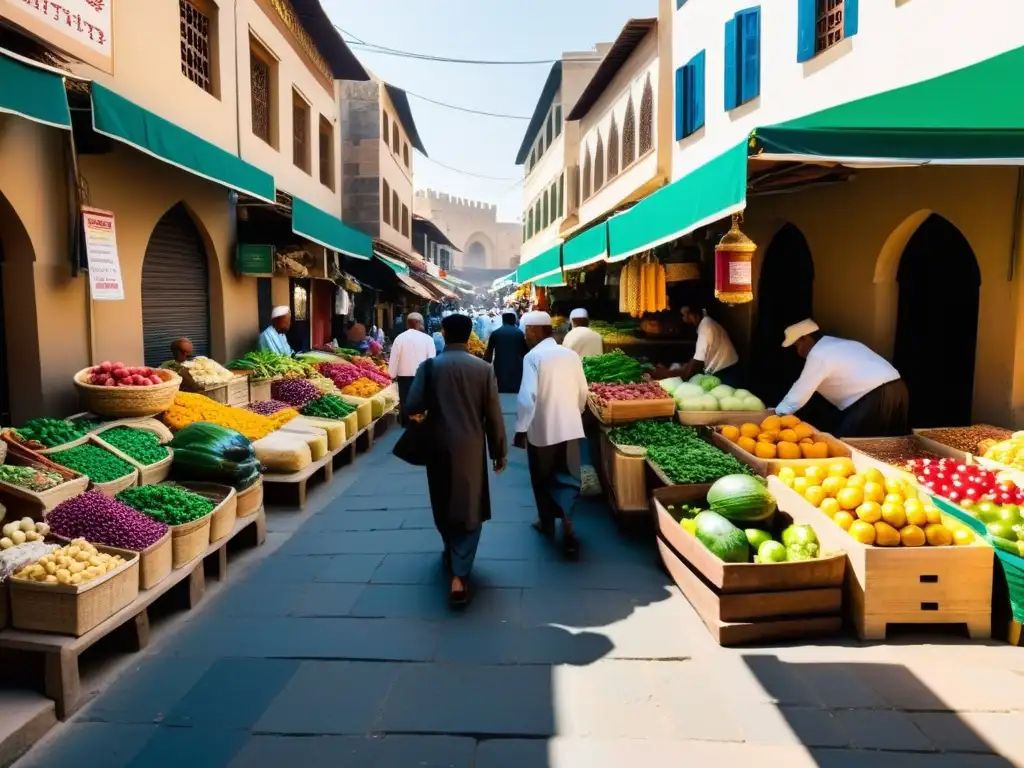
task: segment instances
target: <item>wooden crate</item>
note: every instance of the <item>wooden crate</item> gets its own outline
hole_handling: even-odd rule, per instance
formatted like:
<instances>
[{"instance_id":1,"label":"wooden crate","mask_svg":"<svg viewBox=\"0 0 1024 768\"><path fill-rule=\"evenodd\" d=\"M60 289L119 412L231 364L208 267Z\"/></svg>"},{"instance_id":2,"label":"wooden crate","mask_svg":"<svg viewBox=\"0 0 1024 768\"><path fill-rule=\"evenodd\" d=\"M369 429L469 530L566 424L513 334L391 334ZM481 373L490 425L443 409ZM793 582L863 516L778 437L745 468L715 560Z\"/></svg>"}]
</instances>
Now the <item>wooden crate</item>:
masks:
<instances>
[{"instance_id":1,"label":"wooden crate","mask_svg":"<svg viewBox=\"0 0 1024 768\"><path fill-rule=\"evenodd\" d=\"M86 584L75 586L55 584L45 584L13 577L9 580L12 626L17 629L81 636L133 602L139 595L139 553L98 545L97 550L122 556L126 562L119 568Z\"/></svg>"},{"instance_id":2,"label":"wooden crate","mask_svg":"<svg viewBox=\"0 0 1024 768\"><path fill-rule=\"evenodd\" d=\"M775 414L774 408L758 411L677 411L678 420L681 424L691 426L702 426L731 425L740 426L746 423L753 423L759 425L767 418Z\"/></svg>"},{"instance_id":3,"label":"wooden crate","mask_svg":"<svg viewBox=\"0 0 1024 768\"><path fill-rule=\"evenodd\" d=\"M807 523L813 526L824 550L846 550L848 561L845 580L846 603L860 639L884 640L888 624L965 624L972 639L990 638L994 556L993 550L979 538L971 546L923 547L875 547L859 543L826 516L775 477L768 477L768 487L784 509L799 523Z\"/></svg>"},{"instance_id":4,"label":"wooden crate","mask_svg":"<svg viewBox=\"0 0 1024 768\"><path fill-rule=\"evenodd\" d=\"M643 449L616 446L610 439L606 430L602 429L601 436L601 459L604 463L604 475L616 508L619 512L646 512L649 508L649 498L646 478L647 464Z\"/></svg>"},{"instance_id":5,"label":"wooden crate","mask_svg":"<svg viewBox=\"0 0 1024 768\"><path fill-rule=\"evenodd\" d=\"M602 407L592 395L588 400L588 406L597 419L604 424L612 425L628 423L639 420L657 418L671 418L675 412L675 401L670 398L655 400L617 401L609 401Z\"/></svg>"},{"instance_id":6,"label":"wooden crate","mask_svg":"<svg viewBox=\"0 0 1024 768\"><path fill-rule=\"evenodd\" d=\"M249 375L243 373L235 372L235 377L227 386L227 400L226 404L230 406L244 406L250 402L250 394Z\"/></svg>"},{"instance_id":7,"label":"wooden crate","mask_svg":"<svg viewBox=\"0 0 1024 768\"><path fill-rule=\"evenodd\" d=\"M248 376L249 388L249 402L263 401L271 399L271 387L273 379L255 379Z\"/></svg>"},{"instance_id":8,"label":"wooden crate","mask_svg":"<svg viewBox=\"0 0 1024 768\"><path fill-rule=\"evenodd\" d=\"M825 441L829 446L830 457L823 459L763 459L755 456L724 437L716 430L711 430L710 438L714 445L722 451L730 454L762 476L777 475L779 470L783 467L789 467L795 470L798 474L808 467L818 465L827 466L837 458L849 458L853 455L851 449L841 441L829 434L820 432L816 432L812 438L816 441Z\"/></svg>"}]
</instances>

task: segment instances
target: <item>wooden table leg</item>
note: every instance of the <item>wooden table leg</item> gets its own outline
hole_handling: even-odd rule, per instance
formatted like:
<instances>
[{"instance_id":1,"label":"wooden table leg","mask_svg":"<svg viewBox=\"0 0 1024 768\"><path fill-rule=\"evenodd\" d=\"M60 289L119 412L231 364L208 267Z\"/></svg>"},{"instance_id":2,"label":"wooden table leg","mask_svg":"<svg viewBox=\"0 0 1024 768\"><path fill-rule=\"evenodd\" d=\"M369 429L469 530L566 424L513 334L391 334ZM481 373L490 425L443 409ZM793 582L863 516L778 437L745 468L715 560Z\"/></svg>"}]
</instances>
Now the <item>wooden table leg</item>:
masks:
<instances>
[{"instance_id":1,"label":"wooden table leg","mask_svg":"<svg viewBox=\"0 0 1024 768\"><path fill-rule=\"evenodd\" d=\"M217 564L216 562L217 580L221 582L227 581L228 564L227 541L217 552Z\"/></svg>"},{"instance_id":2,"label":"wooden table leg","mask_svg":"<svg viewBox=\"0 0 1024 768\"><path fill-rule=\"evenodd\" d=\"M80 682L77 655L64 651L53 651L44 654L45 692L47 696L55 701L57 717L63 720L73 714L77 708L80 695Z\"/></svg>"},{"instance_id":3,"label":"wooden table leg","mask_svg":"<svg viewBox=\"0 0 1024 768\"><path fill-rule=\"evenodd\" d=\"M334 458L332 457L324 464L324 482L329 483L332 481L334 468L333 465Z\"/></svg>"},{"instance_id":4,"label":"wooden table leg","mask_svg":"<svg viewBox=\"0 0 1024 768\"><path fill-rule=\"evenodd\" d=\"M189 575L188 582L188 604L190 609L195 607L203 598L205 591L205 569L201 559Z\"/></svg>"},{"instance_id":5,"label":"wooden table leg","mask_svg":"<svg viewBox=\"0 0 1024 768\"><path fill-rule=\"evenodd\" d=\"M256 533L256 546L261 546L265 543L267 534L266 519L265 511L261 510L257 513L257 517L254 525Z\"/></svg>"},{"instance_id":6,"label":"wooden table leg","mask_svg":"<svg viewBox=\"0 0 1024 768\"><path fill-rule=\"evenodd\" d=\"M150 624L148 616L148 610L143 610L133 618L133 625L135 638L136 650L140 651L144 649L148 646L150 639Z\"/></svg>"},{"instance_id":7,"label":"wooden table leg","mask_svg":"<svg viewBox=\"0 0 1024 768\"><path fill-rule=\"evenodd\" d=\"M303 479L297 483L298 505L300 510L304 510L306 505L307 480Z\"/></svg>"}]
</instances>

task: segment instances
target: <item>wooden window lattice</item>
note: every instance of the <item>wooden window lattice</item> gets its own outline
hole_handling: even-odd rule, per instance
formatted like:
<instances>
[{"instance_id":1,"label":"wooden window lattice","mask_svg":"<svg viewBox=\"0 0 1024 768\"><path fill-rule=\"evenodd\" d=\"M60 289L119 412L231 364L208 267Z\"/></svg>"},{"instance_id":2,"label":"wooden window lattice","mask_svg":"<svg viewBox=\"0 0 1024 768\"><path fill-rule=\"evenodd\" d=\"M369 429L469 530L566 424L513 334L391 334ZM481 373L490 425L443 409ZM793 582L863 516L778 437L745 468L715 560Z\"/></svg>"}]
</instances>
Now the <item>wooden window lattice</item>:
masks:
<instances>
[{"instance_id":1,"label":"wooden window lattice","mask_svg":"<svg viewBox=\"0 0 1024 768\"><path fill-rule=\"evenodd\" d=\"M617 176L619 172L619 140L618 127L615 119L613 115L609 132L608 147L607 151L608 155L607 168L608 166L608 177L609 181Z\"/></svg>"},{"instance_id":2,"label":"wooden window lattice","mask_svg":"<svg viewBox=\"0 0 1024 768\"><path fill-rule=\"evenodd\" d=\"M293 161L296 166L308 172L309 168L309 111L307 106L297 101L293 105Z\"/></svg>"},{"instance_id":3,"label":"wooden window lattice","mask_svg":"<svg viewBox=\"0 0 1024 768\"><path fill-rule=\"evenodd\" d=\"M604 185L604 147L603 138L598 130L594 162L594 168L593 191L596 194Z\"/></svg>"},{"instance_id":4,"label":"wooden window lattice","mask_svg":"<svg viewBox=\"0 0 1024 768\"><path fill-rule=\"evenodd\" d=\"M211 40L210 39L210 19L187 0L179 0L180 8L180 31L181 65L182 74L209 93L213 93Z\"/></svg>"},{"instance_id":5,"label":"wooden window lattice","mask_svg":"<svg viewBox=\"0 0 1024 768\"><path fill-rule=\"evenodd\" d=\"M319 164L320 180L322 184L332 189L334 188L333 173L333 130L331 124L324 118L320 117L319 144Z\"/></svg>"},{"instance_id":6,"label":"wooden window lattice","mask_svg":"<svg viewBox=\"0 0 1024 768\"><path fill-rule=\"evenodd\" d=\"M843 40L844 17L844 0L816 0L816 37L815 52L819 53L837 44Z\"/></svg>"},{"instance_id":7,"label":"wooden window lattice","mask_svg":"<svg viewBox=\"0 0 1024 768\"><path fill-rule=\"evenodd\" d=\"M639 154L642 155L653 148L653 89L649 76L645 84L641 102L640 117L639 140Z\"/></svg>"},{"instance_id":8,"label":"wooden window lattice","mask_svg":"<svg viewBox=\"0 0 1024 768\"><path fill-rule=\"evenodd\" d=\"M584 162L581 180L581 201L589 198L591 194L592 171L591 158L589 147L587 147Z\"/></svg>"},{"instance_id":9,"label":"wooden window lattice","mask_svg":"<svg viewBox=\"0 0 1024 768\"><path fill-rule=\"evenodd\" d=\"M634 105L631 95L627 103L624 119L622 138L622 168L628 167L636 158L636 122Z\"/></svg>"},{"instance_id":10,"label":"wooden window lattice","mask_svg":"<svg viewBox=\"0 0 1024 768\"><path fill-rule=\"evenodd\" d=\"M390 211L391 197L390 187L387 181L383 181L382 212L383 220L385 224L391 225L391 215Z\"/></svg>"},{"instance_id":11,"label":"wooden window lattice","mask_svg":"<svg viewBox=\"0 0 1024 768\"><path fill-rule=\"evenodd\" d=\"M267 143L271 143L270 83L270 66L254 53L251 53L250 59L251 75L252 128L255 135Z\"/></svg>"}]
</instances>

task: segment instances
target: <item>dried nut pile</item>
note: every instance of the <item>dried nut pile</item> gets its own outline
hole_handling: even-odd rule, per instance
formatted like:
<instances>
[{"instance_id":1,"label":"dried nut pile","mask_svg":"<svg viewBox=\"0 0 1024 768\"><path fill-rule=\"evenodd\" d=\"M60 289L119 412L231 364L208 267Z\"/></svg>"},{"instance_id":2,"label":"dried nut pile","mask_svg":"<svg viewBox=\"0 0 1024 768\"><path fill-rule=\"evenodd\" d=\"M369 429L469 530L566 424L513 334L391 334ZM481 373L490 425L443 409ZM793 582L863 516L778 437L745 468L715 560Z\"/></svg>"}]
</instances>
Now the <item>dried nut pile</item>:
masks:
<instances>
[{"instance_id":1,"label":"dried nut pile","mask_svg":"<svg viewBox=\"0 0 1024 768\"><path fill-rule=\"evenodd\" d=\"M68 545L40 558L36 563L25 567L15 574L16 578L51 584L78 585L87 583L116 569L125 563L123 557L100 552L92 545L83 539L75 539Z\"/></svg>"},{"instance_id":2,"label":"dried nut pile","mask_svg":"<svg viewBox=\"0 0 1024 768\"><path fill-rule=\"evenodd\" d=\"M3 536L0 540L0 550L6 550L25 543L42 541L45 536L49 534L50 526L42 521L38 523L27 517L17 521L11 522L3 526L2 532Z\"/></svg>"},{"instance_id":3,"label":"dried nut pile","mask_svg":"<svg viewBox=\"0 0 1024 768\"><path fill-rule=\"evenodd\" d=\"M991 440L999 441L1009 439L1012 433L1008 430L988 425L975 425L968 427L946 428L924 430L918 431L919 435L962 452L977 454L984 453L977 448L982 441Z\"/></svg>"}]
</instances>

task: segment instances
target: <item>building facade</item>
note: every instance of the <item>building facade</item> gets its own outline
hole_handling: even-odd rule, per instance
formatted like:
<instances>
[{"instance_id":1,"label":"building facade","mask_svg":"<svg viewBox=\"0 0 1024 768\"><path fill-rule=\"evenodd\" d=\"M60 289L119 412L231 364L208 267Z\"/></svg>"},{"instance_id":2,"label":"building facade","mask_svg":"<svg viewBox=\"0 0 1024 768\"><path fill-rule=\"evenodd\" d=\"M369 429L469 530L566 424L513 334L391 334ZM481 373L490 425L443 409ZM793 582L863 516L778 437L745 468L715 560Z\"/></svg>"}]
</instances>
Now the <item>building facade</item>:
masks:
<instances>
[{"instance_id":1,"label":"building facade","mask_svg":"<svg viewBox=\"0 0 1024 768\"><path fill-rule=\"evenodd\" d=\"M510 270L518 267L522 244L522 227L516 222L498 222L496 206L478 201L469 200L430 190L418 190L415 197L415 213L434 223L456 247L452 252L453 261L448 269L461 270L469 268L476 269Z\"/></svg>"}]
</instances>

